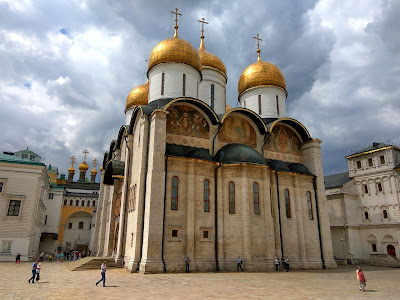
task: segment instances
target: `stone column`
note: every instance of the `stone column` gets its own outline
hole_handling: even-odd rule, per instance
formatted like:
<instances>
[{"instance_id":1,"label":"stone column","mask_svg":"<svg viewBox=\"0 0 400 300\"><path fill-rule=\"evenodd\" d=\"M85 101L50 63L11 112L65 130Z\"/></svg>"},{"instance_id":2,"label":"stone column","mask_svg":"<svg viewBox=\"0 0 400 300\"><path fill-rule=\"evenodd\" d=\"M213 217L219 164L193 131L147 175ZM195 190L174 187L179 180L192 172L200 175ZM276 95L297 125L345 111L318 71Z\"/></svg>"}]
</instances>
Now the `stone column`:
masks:
<instances>
[{"instance_id":1,"label":"stone column","mask_svg":"<svg viewBox=\"0 0 400 300\"><path fill-rule=\"evenodd\" d=\"M325 191L323 171L322 165L321 150L320 145L321 141L317 139L315 139L305 142L302 146L303 162L304 164L312 174L316 175L316 185L318 206L320 223L321 237L322 242L323 254L325 260L325 264L327 268L332 268L336 267L336 262L334 261L333 254L331 237L330 226L327 201Z\"/></svg>"},{"instance_id":2,"label":"stone column","mask_svg":"<svg viewBox=\"0 0 400 300\"><path fill-rule=\"evenodd\" d=\"M102 221L101 216L102 218L102 210L104 198L103 197L104 191L104 187L103 180L105 171L103 170L101 171L100 188L99 195L97 203L96 212L96 220L94 225L95 227L93 241L93 249L91 249L93 253L92 256L96 255L97 256L99 252L99 237Z\"/></svg>"},{"instance_id":3,"label":"stone column","mask_svg":"<svg viewBox=\"0 0 400 300\"><path fill-rule=\"evenodd\" d=\"M146 188L145 207L143 240L142 257L140 268L140 272L147 273L159 273L163 272L163 263L161 257L163 229L164 192L165 180L165 163L164 159L166 146L166 111L159 109L155 109L150 117L150 132L148 148L148 163Z\"/></svg>"},{"instance_id":4,"label":"stone column","mask_svg":"<svg viewBox=\"0 0 400 300\"><path fill-rule=\"evenodd\" d=\"M112 256L114 252L115 227L115 217L116 201L120 188L121 183L119 179L114 179L114 185L113 192L111 196L110 211L108 212L109 224L109 229L108 234L106 237L107 240L106 245L106 253L104 253L106 257Z\"/></svg>"},{"instance_id":5,"label":"stone column","mask_svg":"<svg viewBox=\"0 0 400 300\"><path fill-rule=\"evenodd\" d=\"M268 269L273 270L274 266L274 260L276 251L275 246L275 229L273 215L273 210L271 213L271 208L272 202L270 190L271 190L270 174L271 174L270 170L264 166L263 171L262 193L260 193L260 202L265 204L261 206L263 207L263 211L261 211L261 214L264 214L266 239L266 256L268 263Z\"/></svg>"},{"instance_id":6,"label":"stone column","mask_svg":"<svg viewBox=\"0 0 400 300\"><path fill-rule=\"evenodd\" d=\"M304 268L307 262L304 231L303 220L303 206L302 204L305 199L302 199L299 186L299 180L298 175L293 175L294 191L295 200L294 198L295 206L296 210L295 208L294 214L296 215L297 229L297 233L299 248L299 254L300 262L298 266L300 268Z\"/></svg>"},{"instance_id":7,"label":"stone column","mask_svg":"<svg viewBox=\"0 0 400 300\"><path fill-rule=\"evenodd\" d=\"M217 227L218 233L218 248L218 254L219 266L220 270L227 270L227 264L225 260L224 239L224 216L227 209L225 207L229 202L229 195L227 189L227 183L225 183L223 171L223 165L217 171L217 183L215 184L217 189L217 197L218 206L217 210L218 228Z\"/></svg>"},{"instance_id":8,"label":"stone column","mask_svg":"<svg viewBox=\"0 0 400 300\"><path fill-rule=\"evenodd\" d=\"M186 202L186 256L189 256L194 266L196 266L194 254L195 252L195 236L196 232L194 227L195 221L195 206L194 204L196 200L195 180L194 167L194 163L191 159L188 163L187 189Z\"/></svg>"},{"instance_id":9,"label":"stone column","mask_svg":"<svg viewBox=\"0 0 400 300\"><path fill-rule=\"evenodd\" d=\"M108 202L110 186L108 185L102 184L103 188L103 192L101 192L99 198L101 198L99 202L100 204L101 202L101 212L99 215L99 221L97 221L96 227L100 227L98 237L99 237L98 250L97 256L104 256L104 245L105 239L106 225L107 203Z\"/></svg>"},{"instance_id":10,"label":"stone column","mask_svg":"<svg viewBox=\"0 0 400 300\"><path fill-rule=\"evenodd\" d=\"M280 259L282 255L281 248L280 232L279 219L278 200L279 202L277 191L276 171L270 171L271 180L272 196L271 200L272 204L272 212L274 236L275 244L275 256L276 256Z\"/></svg>"},{"instance_id":11,"label":"stone column","mask_svg":"<svg viewBox=\"0 0 400 300\"><path fill-rule=\"evenodd\" d=\"M249 181L247 177L248 173L248 165L241 165L241 173L242 177L241 184L241 193L239 194L241 198L235 199L238 205L240 200L242 205L241 209L237 204L236 214L240 213L242 216L243 243L243 255L242 259L245 261L245 265L251 270L253 269L253 265L251 251L251 242L252 236L251 238L250 222L251 218L250 211L250 206L252 202L249 201ZM242 212L239 210L242 209Z\"/></svg>"}]
</instances>

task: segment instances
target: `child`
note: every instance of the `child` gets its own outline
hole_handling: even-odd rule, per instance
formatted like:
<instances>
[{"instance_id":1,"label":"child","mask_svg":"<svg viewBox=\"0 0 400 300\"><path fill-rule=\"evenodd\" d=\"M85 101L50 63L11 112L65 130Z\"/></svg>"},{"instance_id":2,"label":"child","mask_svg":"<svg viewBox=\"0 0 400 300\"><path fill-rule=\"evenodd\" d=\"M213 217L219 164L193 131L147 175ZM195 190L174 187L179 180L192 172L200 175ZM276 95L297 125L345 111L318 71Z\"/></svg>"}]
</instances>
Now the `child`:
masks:
<instances>
[{"instance_id":1,"label":"child","mask_svg":"<svg viewBox=\"0 0 400 300\"><path fill-rule=\"evenodd\" d=\"M39 281L40 279L40 272L41 266L40 262L37 266L36 271L36 281Z\"/></svg>"},{"instance_id":2,"label":"child","mask_svg":"<svg viewBox=\"0 0 400 300\"><path fill-rule=\"evenodd\" d=\"M365 291L366 282L365 275L363 273L361 268L359 268L358 273L359 283L360 281L359 285L359 289L363 291L364 293Z\"/></svg>"}]
</instances>

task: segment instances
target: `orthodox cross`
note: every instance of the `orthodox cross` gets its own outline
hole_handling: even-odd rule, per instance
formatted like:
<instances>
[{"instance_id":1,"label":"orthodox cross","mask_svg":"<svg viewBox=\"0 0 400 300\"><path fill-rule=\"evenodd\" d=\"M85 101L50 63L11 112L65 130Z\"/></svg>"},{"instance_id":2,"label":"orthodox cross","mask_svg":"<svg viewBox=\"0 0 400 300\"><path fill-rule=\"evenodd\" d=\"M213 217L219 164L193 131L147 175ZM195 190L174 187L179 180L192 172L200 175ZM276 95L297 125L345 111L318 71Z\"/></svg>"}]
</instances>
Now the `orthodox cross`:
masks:
<instances>
[{"instance_id":1,"label":"orthodox cross","mask_svg":"<svg viewBox=\"0 0 400 300\"><path fill-rule=\"evenodd\" d=\"M98 162L99 161L95 158L93 161L93 164L94 168L95 168Z\"/></svg>"},{"instance_id":2,"label":"orthodox cross","mask_svg":"<svg viewBox=\"0 0 400 300\"><path fill-rule=\"evenodd\" d=\"M204 38L204 24L210 24L207 22L205 22L205 18L200 18L202 19L197 21L201 23L202 23L202 27L201 34L202 32L201 38Z\"/></svg>"},{"instance_id":3,"label":"orthodox cross","mask_svg":"<svg viewBox=\"0 0 400 300\"><path fill-rule=\"evenodd\" d=\"M175 14L175 32L174 37L178 37L177 31L178 29L178 24L177 26L178 20L178 15L182 16L182 14L180 13L178 13L178 8L175 8L175 12L173 11L170 12L174 14Z\"/></svg>"},{"instance_id":4,"label":"orthodox cross","mask_svg":"<svg viewBox=\"0 0 400 300\"><path fill-rule=\"evenodd\" d=\"M257 47L258 47L257 51L258 55L258 59L256 60L261 60L260 55L260 51L261 53L259 45L259 41L261 41L263 40L259 38L259 35L258 32L254 38L257 40Z\"/></svg>"},{"instance_id":5,"label":"orthodox cross","mask_svg":"<svg viewBox=\"0 0 400 300\"><path fill-rule=\"evenodd\" d=\"M71 164L73 167L73 165L76 161L76 160L75 156L73 156L69 159L71 159Z\"/></svg>"},{"instance_id":6,"label":"orthodox cross","mask_svg":"<svg viewBox=\"0 0 400 300\"><path fill-rule=\"evenodd\" d=\"M90 153L89 152L86 148L82 153L84 154L84 162L86 160L86 156Z\"/></svg>"}]
</instances>

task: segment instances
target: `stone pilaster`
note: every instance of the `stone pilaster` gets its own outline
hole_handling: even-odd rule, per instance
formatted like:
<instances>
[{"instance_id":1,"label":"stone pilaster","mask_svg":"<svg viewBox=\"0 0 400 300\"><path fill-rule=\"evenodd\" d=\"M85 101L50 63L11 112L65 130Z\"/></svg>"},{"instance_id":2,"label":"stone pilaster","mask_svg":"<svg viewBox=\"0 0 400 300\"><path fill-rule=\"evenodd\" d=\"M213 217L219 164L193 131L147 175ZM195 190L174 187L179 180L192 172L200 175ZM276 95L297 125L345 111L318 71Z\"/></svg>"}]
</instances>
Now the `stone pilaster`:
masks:
<instances>
[{"instance_id":1,"label":"stone pilaster","mask_svg":"<svg viewBox=\"0 0 400 300\"><path fill-rule=\"evenodd\" d=\"M194 163L192 160L188 162L187 190L186 201L186 254L191 260L194 267L196 265L194 261L195 245L195 204L195 180L194 167Z\"/></svg>"},{"instance_id":2,"label":"stone pilaster","mask_svg":"<svg viewBox=\"0 0 400 300\"><path fill-rule=\"evenodd\" d=\"M297 231L298 242L299 256L300 261L297 266L299 268L304 268L306 264L307 259L306 254L305 241L303 221L303 207L302 203L305 201L301 196L299 185L299 180L298 175L294 175L293 178L294 190L295 200L294 198L295 205L295 209L294 214L296 215Z\"/></svg>"},{"instance_id":3,"label":"stone pilaster","mask_svg":"<svg viewBox=\"0 0 400 300\"><path fill-rule=\"evenodd\" d=\"M278 204L279 198L278 200L277 186L276 175L275 171L270 171L271 177L271 185L272 191L271 196L272 208L273 224L275 244L275 254L279 259L282 255L281 246L280 234L279 215Z\"/></svg>"},{"instance_id":4,"label":"stone pilaster","mask_svg":"<svg viewBox=\"0 0 400 300\"><path fill-rule=\"evenodd\" d=\"M273 216L273 209L271 213L272 202L270 190L271 190L270 174L271 174L270 170L266 168L263 168L263 184L262 182L263 188L263 198L260 197L260 202L265 204L262 206L264 210L260 212L265 215L264 220L265 218L265 223L266 243L267 247L266 252L266 257L269 262L268 269L274 269L274 260L276 251L275 247L276 243L275 234L275 226Z\"/></svg>"},{"instance_id":5,"label":"stone pilaster","mask_svg":"<svg viewBox=\"0 0 400 300\"><path fill-rule=\"evenodd\" d=\"M100 193L100 196L102 205L101 207L100 222L97 223L96 226L99 226L99 241L98 252L97 256L104 256L104 247L105 239L106 227L107 221L106 223L107 208L107 204L109 196L110 187L111 186L102 184L103 188L103 193Z\"/></svg>"},{"instance_id":6,"label":"stone pilaster","mask_svg":"<svg viewBox=\"0 0 400 300\"><path fill-rule=\"evenodd\" d=\"M240 213L242 216L243 241L243 255L242 259L247 263L243 266L248 266L251 271L253 267L251 251L251 239L252 241L250 226L251 215L250 214L250 208L252 201L249 204L249 181L247 177L248 172L247 168L249 167L246 165L242 165L241 168L242 177L241 184L241 197L236 200L237 204L236 213ZM242 207L239 207L239 201L241 201ZM242 212L239 211L242 210Z\"/></svg>"},{"instance_id":7,"label":"stone pilaster","mask_svg":"<svg viewBox=\"0 0 400 300\"><path fill-rule=\"evenodd\" d=\"M104 192L104 186L103 181L105 170L101 171L100 187L99 196L96 209L96 216L94 235L92 248L93 256L95 255L97 256L99 252L99 238L101 229L102 219L101 220L102 214L102 209L104 204L104 200L103 196Z\"/></svg>"}]
</instances>

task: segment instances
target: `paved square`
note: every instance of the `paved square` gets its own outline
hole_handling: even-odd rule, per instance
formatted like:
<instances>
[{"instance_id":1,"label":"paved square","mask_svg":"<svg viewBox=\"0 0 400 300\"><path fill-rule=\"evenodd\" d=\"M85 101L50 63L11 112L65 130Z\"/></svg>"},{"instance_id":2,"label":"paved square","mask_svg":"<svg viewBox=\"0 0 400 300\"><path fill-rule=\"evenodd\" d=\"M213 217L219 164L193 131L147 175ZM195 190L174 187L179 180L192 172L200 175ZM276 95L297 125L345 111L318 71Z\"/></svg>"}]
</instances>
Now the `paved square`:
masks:
<instances>
[{"instance_id":1,"label":"paved square","mask_svg":"<svg viewBox=\"0 0 400 300\"><path fill-rule=\"evenodd\" d=\"M367 291L363 293L358 291L354 266L341 266L333 270L317 270L265 273L248 273L244 272L222 273L159 274L151 275L132 274L123 269L111 269L107 271L106 287L95 287L95 282L100 279L100 270L71 271L61 263L52 263L42 262L41 279L39 283L31 284L27 283L31 273L31 263L22 263L18 266L14 263L0 263L1 276L0 281L0 298L5 299L229 299L331 299L400 299L400 269L376 267L364 267L367 283Z\"/></svg>"}]
</instances>

